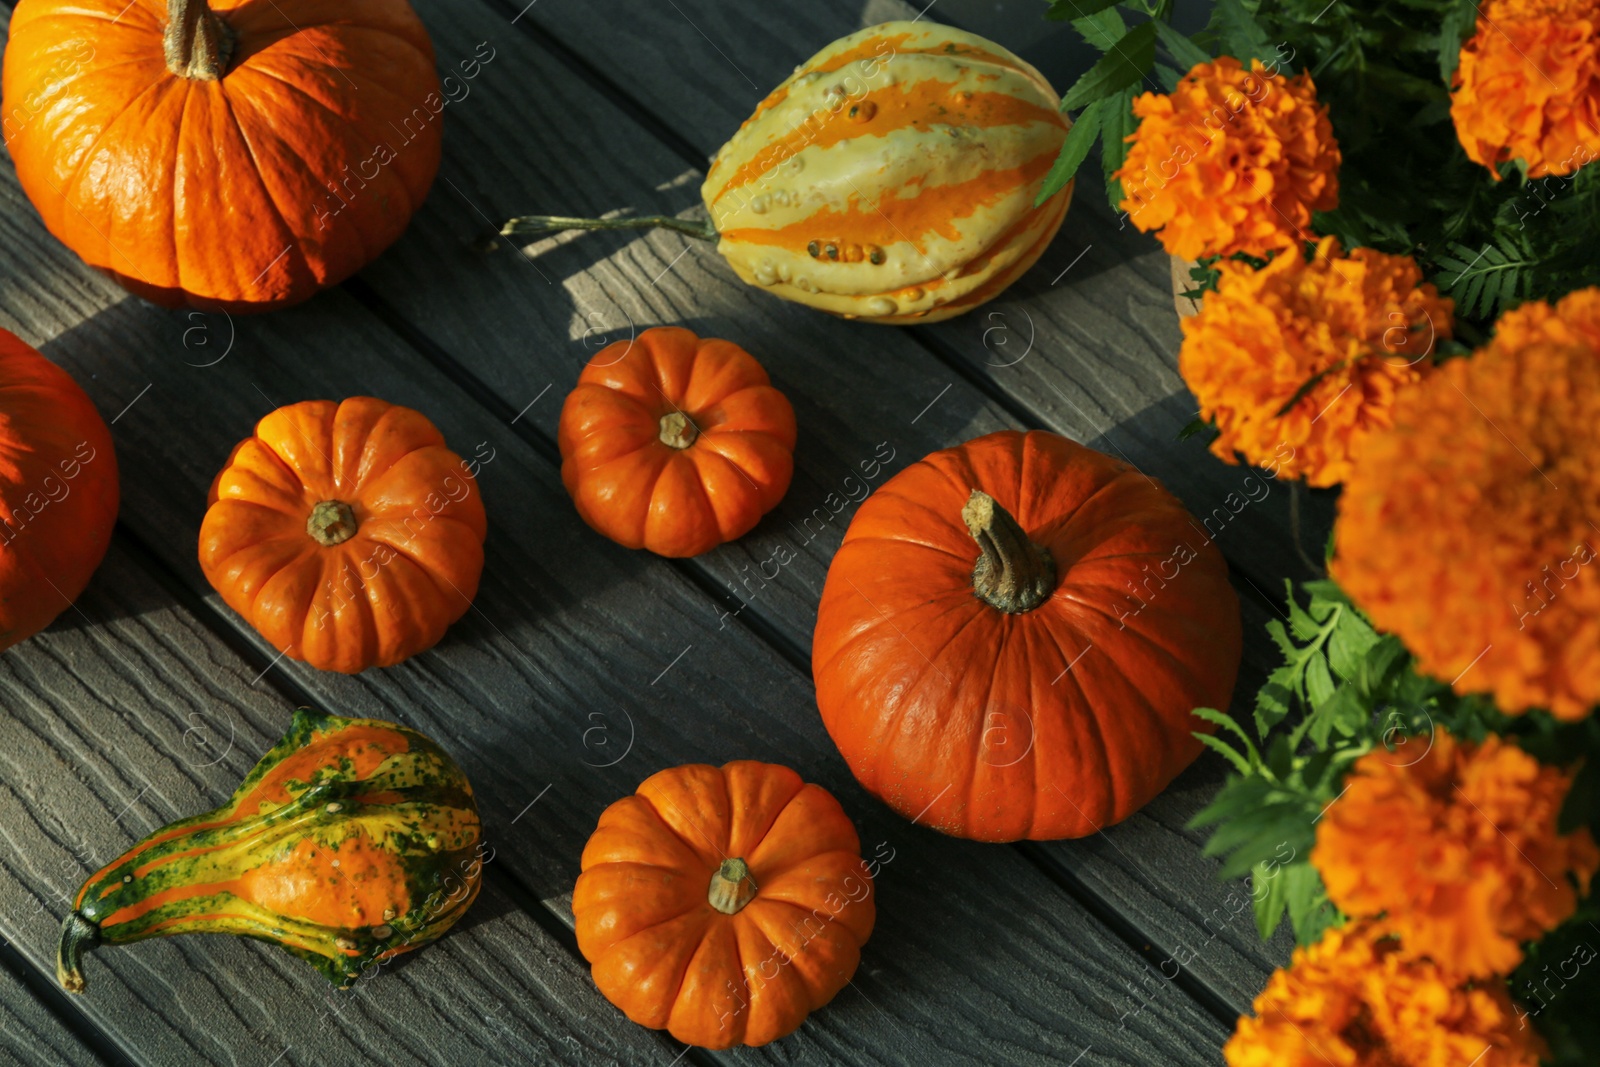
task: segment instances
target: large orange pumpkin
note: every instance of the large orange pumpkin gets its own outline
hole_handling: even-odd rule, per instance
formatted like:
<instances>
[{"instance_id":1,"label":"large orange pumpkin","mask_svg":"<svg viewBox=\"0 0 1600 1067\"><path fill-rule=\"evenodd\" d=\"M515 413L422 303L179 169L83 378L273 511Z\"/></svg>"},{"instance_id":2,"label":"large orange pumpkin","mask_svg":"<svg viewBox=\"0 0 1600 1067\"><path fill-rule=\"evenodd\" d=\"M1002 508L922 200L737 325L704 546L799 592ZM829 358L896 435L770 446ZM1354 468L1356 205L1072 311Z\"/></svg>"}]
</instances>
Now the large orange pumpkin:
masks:
<instances>
[{"instance_id":1,"label":"large orange pumpkin","mask_svg":"<svg viewBox=\"0 0 1600 1067\"><path fill-rule=\"evenodd\" d=\"M447 448L440 432L421 413L368 396L342 401L307 401L279 408L261 419L253 436L239 443L213 482L199 536L199 559L205 575L224 600L284 654L325 670L354 673L372 666L390 666L435 644L472 603L482 571L486 518L475 478L477 468Z\"/></svg>"},{"instance_id":2,"label":"large orange pumpkin","mask_svg":"<svg viewBox=\"0 0 1600 1067\"><path fill-rule=\"evenodd\" d=\"M1174 496L1128 465L1050 433L999 432L932 454L889 480L859 508L829 569L812 644L817 698L827 729L860 782L901 814L949 834L986 841L1078 837L1124 819L1163 789L1199 752L1195 706L1228 707L1241 653L1240 613L1222 557Z\"/></svg>"},{"instance_id":3,"label":"large orange pumpkin","mask_svg":"<svg viewBox=\"0 0 1600 1067\"><path fill-rule=\"evenodd\" d=\"M107 552L118 510L119 490L117 465L109 429L88 397L70 376L15 336L0 329L0 651L42 630L78 597Z\"/></svg>"},{"instance_id":4,"label":"large orange pumpkin","mask_svg":"<svg viewBox=\"0 0 1600 1067\"><path fill-rule=\"evenodd\" d=\"M11 17L3 78L4 133L21 185L53 234L92 266L107 272L138 295L162 304L245 311L294 304L356 272L398 237L427 192L439 164L442 100L427 33L405 0L271 0L168 0L19 0Z\"/></svg>"},{"instance_id":5,"label":"large orange pumpkin","mask_svg":"<svg viewBox=\"0 0 1600 1067\"><path fill-rule=\"evenodd\" d=\"M851 979L876 918L874 891L852 824L832 795L783 766L736 760L720 768L697 764L660 771L606 810L584 850L572 904L578 942L601 992L638 1024L668 1031L680 1041L709 1048L764 1044L793 1032L810 1012L827 1003Z\"/></svg>"},{"instance_id":6,"label":"large orange pumpkin","mask_svg":"<svg viewBox=\"0 0 1600 1067\"><path fill-rule=\"evenodd\" d=\"M578 385L563 404L558 433L563 480L582 517L593 528L628 548L645 548L668 557L694 556L743 535L780 501L792 478L796 427L792 407L757 361L735 343L701 338L681 327L657 327L600 350L580 374Z\"/></svg>"}]
</instances>

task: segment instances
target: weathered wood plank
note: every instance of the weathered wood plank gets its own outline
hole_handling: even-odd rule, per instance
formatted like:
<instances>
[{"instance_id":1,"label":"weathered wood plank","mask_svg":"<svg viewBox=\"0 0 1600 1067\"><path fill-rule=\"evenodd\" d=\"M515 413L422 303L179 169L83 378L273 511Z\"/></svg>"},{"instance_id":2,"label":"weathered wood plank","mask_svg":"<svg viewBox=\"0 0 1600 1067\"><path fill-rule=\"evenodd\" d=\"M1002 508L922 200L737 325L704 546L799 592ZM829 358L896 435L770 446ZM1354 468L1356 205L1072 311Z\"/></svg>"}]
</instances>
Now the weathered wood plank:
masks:
<instances>
[{"instance_id":1,"label":"weathered wood plank","mask_svg":"<svg viewBox=\"0 0 1600 1067\"><path fill-rule=\"evenodd\" d=\"M89 1067L103 1063L62 1021L48 1011L26 985L22 976L13 972L0 958L0 1064L21 1067Z\"/></svg>"},{"instance_id":2,"label":"weathered wood plank","mask_svg":"<svg viewBox=\"0 0 1600 1067\"><path fill-rule=\"evenodd\" d=\"M155 582L117 545L74 610L50 630L0 656L0 931L40 973L53 979L55 933L81 880L159 824L217 806L284 729L293 705ZM580 962L511 902L492 877L461 927L423 952L394 962L340 994L306 965L262 943L238 938L188 936L91 953L86 964L89 990L73 1004L138 1063L249 1064L528 1062L512 1048L543 1064L666 1062L678 1051L638 1028L617 1026Z\"/></svg>"},{"instance_id":3,"label":"weathered wood plank","mask_svg":"<svg viewBox=\"0 0 1600 1067\"><path fill-rule=\"evenodd\" d=\"M1173 489L1243 572L1273 595L1281 575L1306 576L1290 537L1286 486L1273 491L1247 469L1228 468L1211 457L1199 439L1178 442L1178 431L1194 417L1196 405L1175 370L1180 335L1171 300L1169 259L1153 241L1110 211L1094 159L1090 160L1063 229L1038 265L997 300L968 315L909 331L951 365L984 382L1027 414L1027 420L1126 458ZM884 19L916 17L923 4L878 0L864 10L851 0L730 11L710 0L644 6L617 26L601 22L572 0L554 0L529 8L524 18L554 36L576 57L606 56L599 75L613 81L634 107L700 154L713 154L770 88L829 40ZM1321 494L1309 504L1303 539L1314 556L1326 533L1332 505ZM698 175L664 206L682 211L698 204ZM565 197L596 190L594 182L576 189L553 185L561 214L569 209ZM985 33L981 9L969 7L963 27ZM876 359L887 359L891 342L872 338ZM1058 74L1059 89L1081 69ZM513 0L486 0L498 12ZM632 206L624 195L608 207Z\"/></svg>"},{"instance_id":4,"label":"weathered wood plank","mask_svg":"<svg viewBox=\"0 0 1600 1067\"><path fill-rule=\"evenodd\" d=\"M571 81L530 41L493 36L496 59L482 70L448 127L442 185L400 244L362 276L388 311L440 345L453 373L483 382L490 406L546 450L551 450L561 398L599 342L659 323L686 322L705 334L728 337L749 346L795 403L801 431L795 481L782 505L749 535L688 565L723 596L717 627L753 620L784 642L801 663L808 654L821 582L857 501L902 466L934 448L1017 423L1008 413L899 331L858 327L779 301L735 281L714 253L674 234L633 240L607 235L540 243L523 256L508 247L486 257L473 247L491 219L525 208L542 194L556 198L539 206L555 212L589 214L623 202L639 214L680 211L695 200L697 180L681 180L681 163L626 118ZM1287 957L1287 940L1261 946L1248 919L1218 930L1214 916L1235 904L1238 888L1214 883L1216 864L1198 855L1197 836L1180 828L1216 786L1221 761L1204 761L1149 810L1117 833L1137 837L1138 847L1117 848L1108 837L1048 850L1075 878L1129 914L1152 943L1192 961L1190 968L1242 1012L1271 968ZM1250 508L1283 499L1283 487L1216 464L1201 450L1181 463L1210 471L1214 483L1189 493L1189 502L1223 506L1227 520L1212 519L1215 531L1249 519ZM419 3L442 57L471 54L497 27L481 11ZM588 153L589 176L571 175L569 158L544 151L525 132L572 123L607 132ZM1260 628L1267 609L1246 599L1246 620L1257 668L1270 648ZM1128 355L1126 376L1154 380L1171 371L1142 365L1155 358L1149 346ZM431 283L441 268L472 276L473 286L442 288ZM1224 505L1227 492L1260 497L1235 517ZM1131 329L1115 316L1103 316L1111 333ZM549 302L557 278L569 304ZM1175 399L1153 406L1170 418ZM1128 389L1113 381L1091 383L1094 388ZM512 359L506 356L506 338L517 338Z\"/></svg>"},{"instance_id":5,"label":"weathered wood plank","mask_svg":"<svg viewBox=\"0 0 1600 1067\"><path fill-rule=\"evenodd\" d=\"M206 368L182 343L192 321L127 300L84 271L41 233L6 173L0 191L10 208L0 220L0 270L16 282L0 295L0 323L13 327L75 373L107 412L119 412L114 430L124 470L124 520L194 589L203 590L192 552L207 483L233 442L274 403L374 391L427 411L464 452L484 441L493 454L481 477L492 520L486 579L476 607L436 650L397 668L351 678L320 675L287 662L275 666L333 711L400 717L450 744L474 781L492 836L507 843L501 862L540 898L570 890L581 845L604 805L661 765L745 756L787 762L841 795L872 850L881 842L894 858L880 880L881 923L851 991L794 1036L749 1059L879 1063L1069 1061L1090 1046L1121 1062L1180 1063L1218 1045L1225 1031L1014 851L953 842L895 819L861 792L827 744L804 677L740 627L720 629L708 600L666 564L602 543L574 516L552 465L410 352L348 297L335 292L291 312L212 326L236 331L230 355ZM600 739L621 745L627 723L631 755L609 765ZM436 270L433 280L468 290L478 280Z\"/></svg>"}]
</instances>

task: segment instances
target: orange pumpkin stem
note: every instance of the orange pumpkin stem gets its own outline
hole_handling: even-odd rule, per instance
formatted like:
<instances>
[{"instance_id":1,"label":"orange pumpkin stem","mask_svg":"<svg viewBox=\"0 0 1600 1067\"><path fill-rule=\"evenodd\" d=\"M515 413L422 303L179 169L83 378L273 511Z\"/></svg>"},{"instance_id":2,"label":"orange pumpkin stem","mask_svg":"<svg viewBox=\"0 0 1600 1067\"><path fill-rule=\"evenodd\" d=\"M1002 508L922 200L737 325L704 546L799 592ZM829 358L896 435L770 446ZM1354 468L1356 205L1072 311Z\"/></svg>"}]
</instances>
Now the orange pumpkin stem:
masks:
<instances>
[{"instance_id":1,"label":"orange pumpkin stem","mask_svg":"<svg viewBox=\"0 0 1600 1067\"><path fill-rule=\"evenodd\" d=\"M680 411L673 411L661 417L659 437L661 442L675 449L684 449L692 445L698 436L698 430L686 414Z\"/></svg>"},{"instance_id":2,"label":"orange pumpkin stem","mask_svg":"<svg viewBox=\"0 0 1600 1067\"><path fill-rule=\"evenodd\" d=\"M1056 583L1056 564L1047 549L1032 542L1013 517L990 496L979 490L973 490L962 510L962 518L982 551L973 571L973 587L977 596L993 607L1012 615L1029 611L1048 600Z\"/></svg>"},{"instance_id":3,"label":"orange pumpkin stem","mask_svg":"<svg viewBox=\"0 0 1600 1067\"><path fill-rule=\"evenodd\" d=\"M716 910L725 915L735 915L757 895L757 887L744 860L735 858L725 860L711 878L708 890L708 902Z\"/></svg>"},{"instance_id":4,"label":"orange pumpkin stem","mask_svg":"<svg viewBox=\"0 0 1600 1067\"><path fill-rule=\"evenodd\" d=\"M352 508L344 502L335 500L326 500L318 503L313 507L306 524L307 533L323 547L333 547L346 541L356 533L358 524Z\"/></svg>"},{"instance_id":5,"label":"orange pumpkin stem","mask_svg":"<svg viewBox=\"0 0 1600 1067\"><path fill-rule=\"evenodd\" d=\"M178 76L200 80L219 80L226 71L233 48L233 35L228 26L211 11L204 0L168 0L168 22L164 36L164 54L169 71Z\"/></svg>"}]
</instances>

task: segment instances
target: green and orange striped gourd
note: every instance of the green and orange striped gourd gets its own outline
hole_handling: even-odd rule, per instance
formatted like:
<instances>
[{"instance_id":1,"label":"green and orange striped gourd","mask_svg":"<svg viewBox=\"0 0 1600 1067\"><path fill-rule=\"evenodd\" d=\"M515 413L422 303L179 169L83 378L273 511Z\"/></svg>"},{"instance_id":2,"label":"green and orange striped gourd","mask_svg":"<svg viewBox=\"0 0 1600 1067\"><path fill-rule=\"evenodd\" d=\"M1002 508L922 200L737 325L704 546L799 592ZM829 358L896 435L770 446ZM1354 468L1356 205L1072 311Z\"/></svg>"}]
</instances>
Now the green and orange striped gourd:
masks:
<instances>
[{"instance_id":1,"label":"green and orange striped gourd","mask_svg":"<svg viewBox=\"0 0 1600 1067\"><path fill-rule=\"evenodd\" d=\"M851 319L901 325L935 321L963 313L998 295L1036 261L1059 229L1070 202L1071 186L1036 205L1035 201L1070 129L1055 92L1038 70L998 44L961 30L920 19L880 24L839 39L806 61L765 99L714 157L700 193L709 218L701 221L660 216L600 219L524 216L505 223L502 235L545 235L567 229L642 229L660 226L717 243L717 250L742 280L783 298Z\"/></svg>"},{"instance_id":2,"label":"green and orange striped gourd","mask_svg":"<svg viewBox=\"0 0 1600 1067\"><path fill-rule=\"evenodd\" d=\"M337 986L346 988L372 964L435 940L459 919L478 893L482 868L481 827L470 785L453 760L437 744L414 730L385 721L339 717L301 708L284 737L266 754L221 808L162 827L85 881L62 927L56 974L65 990L83 992L82 954L92 948L184 933L228 933L272 942L308 962Z\"/></svg>"}]
</instances>

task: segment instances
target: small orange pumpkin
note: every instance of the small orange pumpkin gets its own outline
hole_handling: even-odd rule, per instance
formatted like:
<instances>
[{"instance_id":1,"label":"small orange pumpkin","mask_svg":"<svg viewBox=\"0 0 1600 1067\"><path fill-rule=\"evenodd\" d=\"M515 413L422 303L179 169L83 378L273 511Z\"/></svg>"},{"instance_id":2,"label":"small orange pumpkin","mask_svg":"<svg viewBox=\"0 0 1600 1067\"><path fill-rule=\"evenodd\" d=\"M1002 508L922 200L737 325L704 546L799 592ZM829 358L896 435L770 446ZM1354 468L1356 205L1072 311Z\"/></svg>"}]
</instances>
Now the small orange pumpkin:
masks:
<instances>
[{"instance_id":1,"label":"small orange pumpkin","mask_svg":"<svg viewBox=\"0 0 1600 1067\"><path fill-rule=\"evenodd\" d=\"M736 760L720 768L696 764L667 769L648 778L634 794L607 807L583 853L572 905L578 942L601 992L638 1024L669 1031L680 1041L709 1048L764 1044L793 1032L810 1013L827 1003L851 979L875 920L874 889L852 824L832 795L783 766Z\"/></svg>"},{"instance_id":2,"label":"small orange pumpkin","mask_svg":"<svg viewBox=\"0 0 1600 1067\"><path fill-rule=\"evenodd\" d=\"M291 305L355 273L398 237L427 193L440 161L443 101L428 35L406 0L372 0L331 6L318 0L120 0L19 0L11 17L3 73L4 136L21 185L51 233L86 261L139 295L160 304L245 311Z\"/></svg>"},{"instance_id":3,"label":"small orange pumpkin","mask_svg":"<svg viewBox=\"0 0 1600 1067\"><path fill-rule=\"evenodd\" d=\"M440 432L421 413L368 396L341 401L307 401L279 408L261 419L253 436L238 444L213 482L199 540L199 559L206 577L224 600L281 652L324 670L354 673L373 666L389 666L434 645L472 603L482 570L486 517L475 479L476 467L447 448Z\"/></svg>"},{"instance_id":4,"label":"small orange pumpkin","mask_svg":"<svg viewBox=\"0 0 1600 1067\"><path fill-rule=\"evenodd\" d=\"M84 589L109 547L119 503L118 469L109 429L84 391L63 371L14 335L0 329L0 651L46 628Z\"/></svg>"},{"instance_id":5,"label":"small orange pumpkin","mask_svg":"<svg viewBox=\"0 0 1600 1067\"><path fill-rule=\"evenodd\" d=\"M667 557L692 557L745 534L780 501L792 478L796 427L792 406L753 357L730 341L700 338L683 327L657 327L604 348L588 363L562 409L558 434L563 480L581 516L594 529L628 548L645 548Z\"/></svg>"},{"instance_id":6,"label":"small orange pumpkin","mask_svg":"<svg viewBox=\"0 0 1600 1067\"><path fill-rule=\"evenodd\" d=\"M1190 714L1195 706L1228 707L1241 655L1240 612L1222 556L1177 500L1151 478L1116 460L1052 433L1004 431L940 451L898 473L860 506L829 569L818 612L812 655L818 704L828 731L860 782L901 814L954 836L990 841L1086 836L1127 817L1154 797L1202 751L1191 731L1209 728Z\"/></svg>"}]
</instances>

